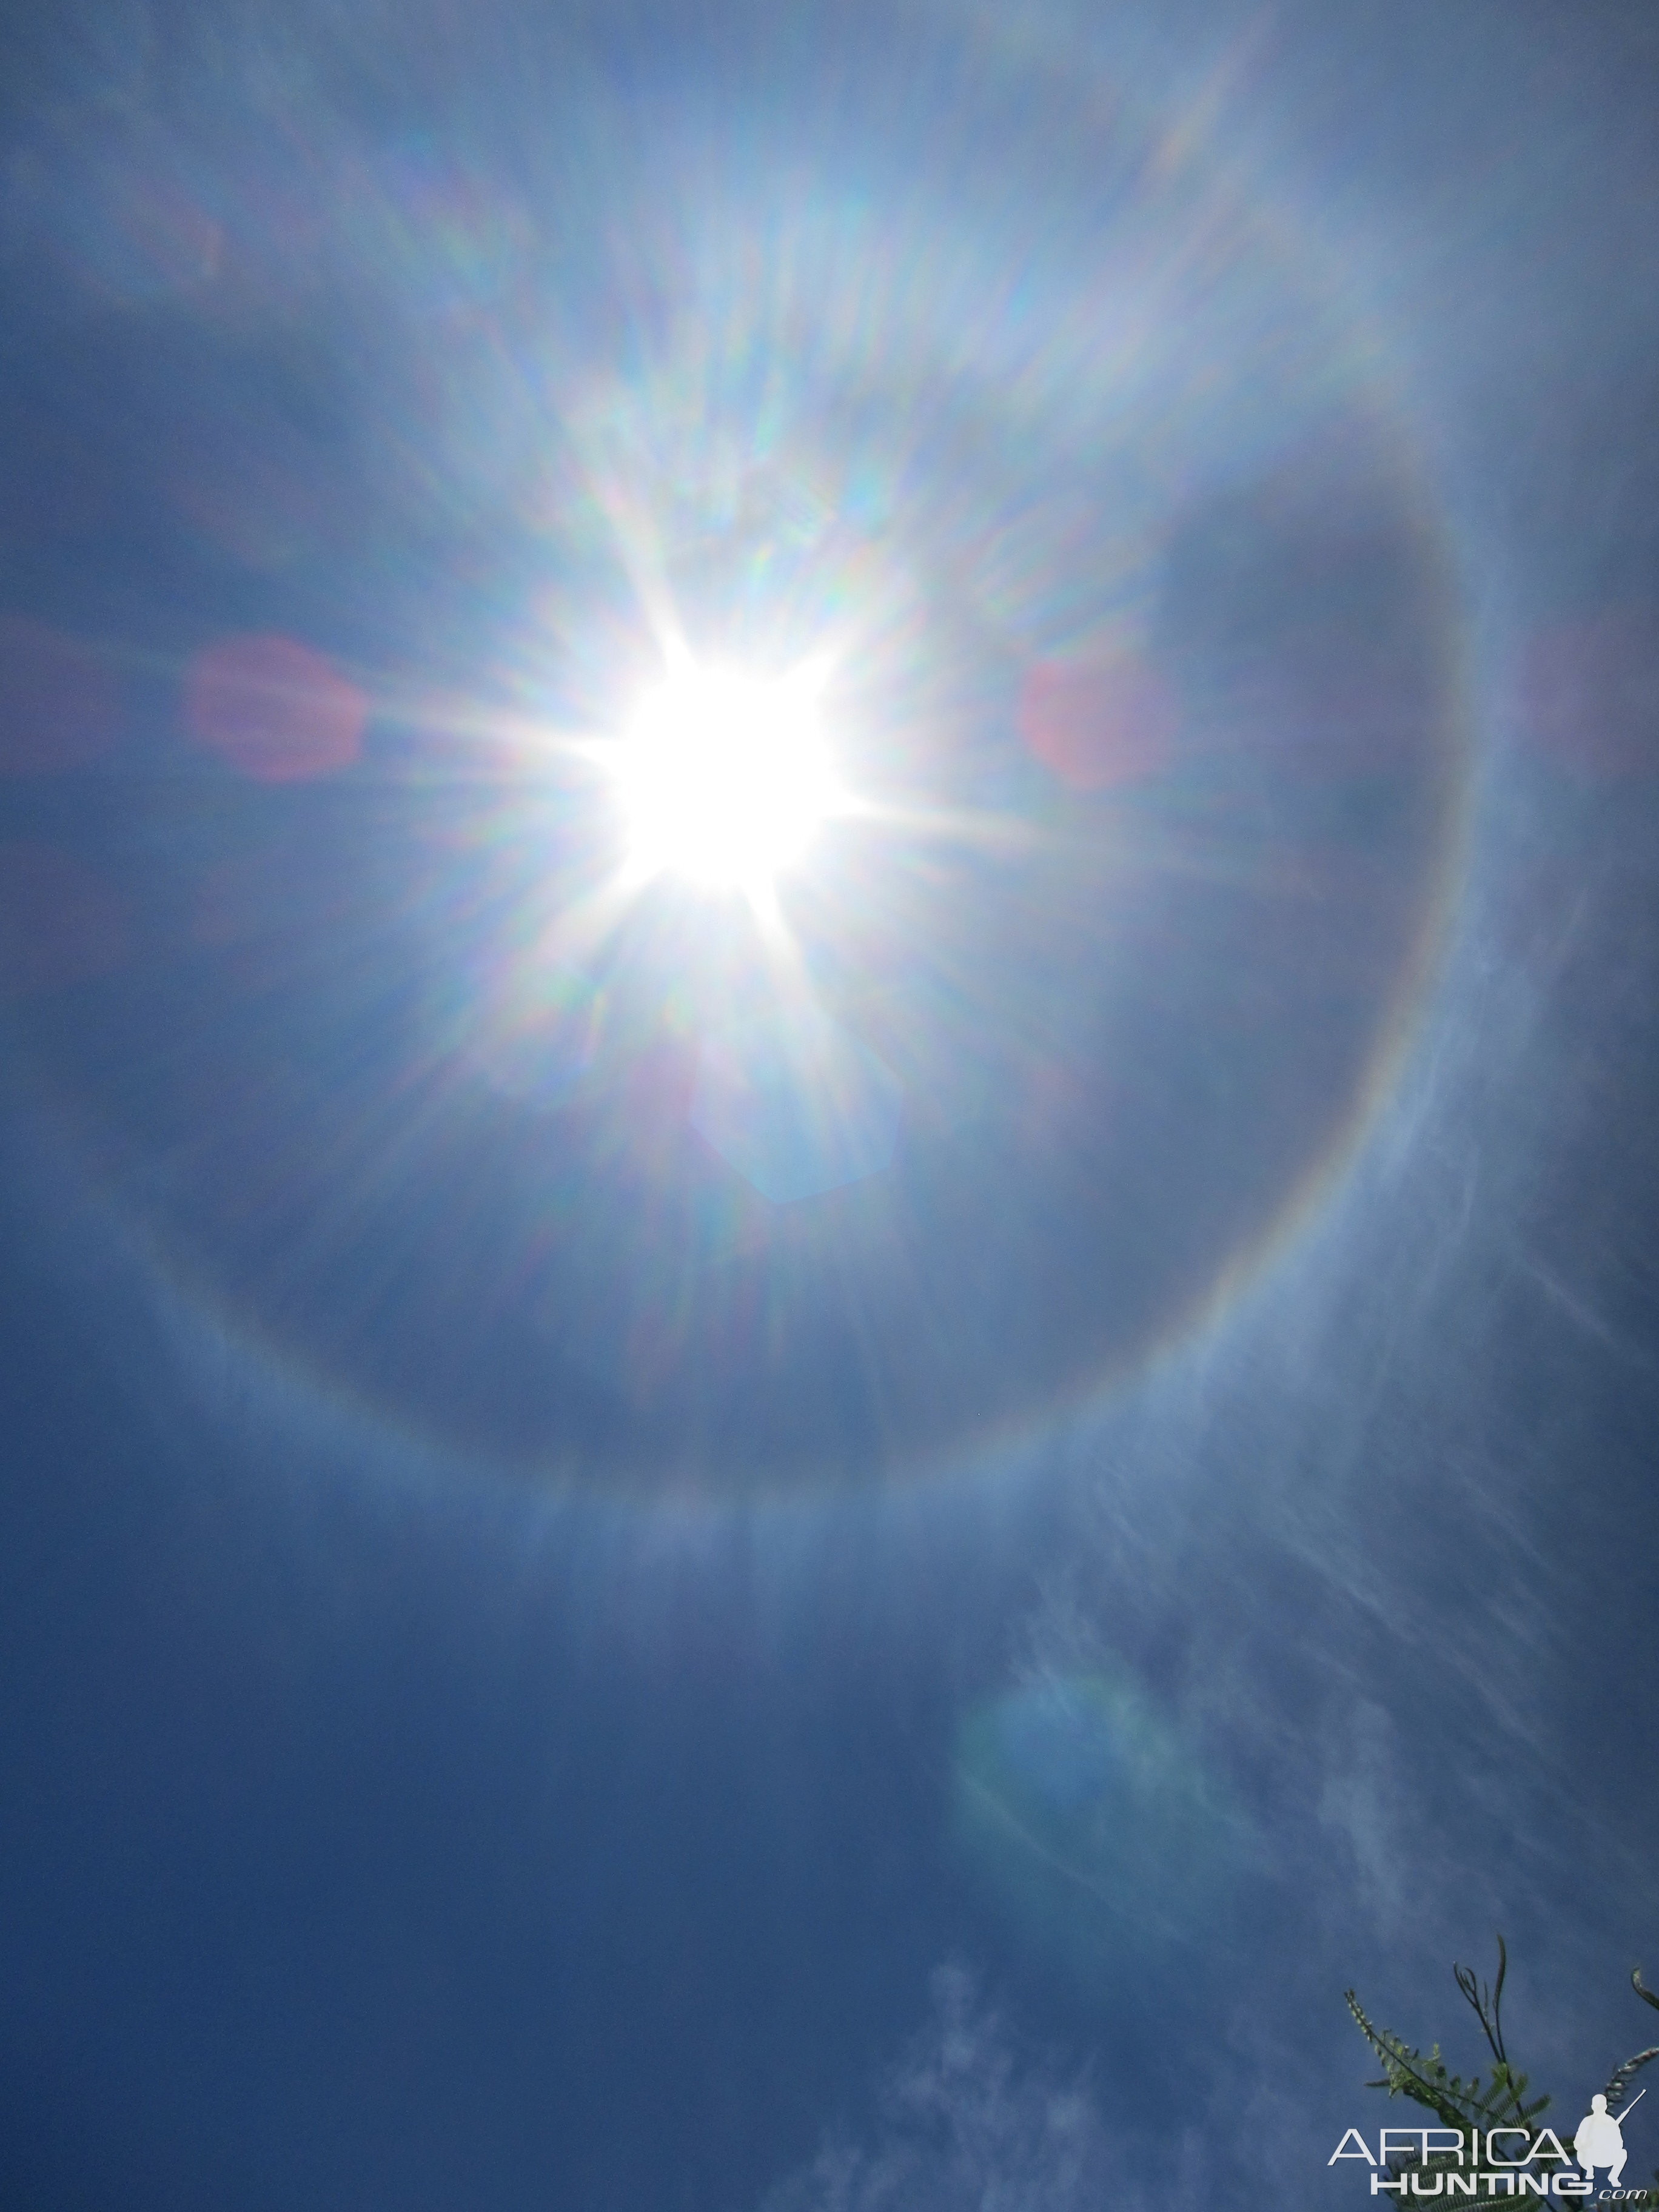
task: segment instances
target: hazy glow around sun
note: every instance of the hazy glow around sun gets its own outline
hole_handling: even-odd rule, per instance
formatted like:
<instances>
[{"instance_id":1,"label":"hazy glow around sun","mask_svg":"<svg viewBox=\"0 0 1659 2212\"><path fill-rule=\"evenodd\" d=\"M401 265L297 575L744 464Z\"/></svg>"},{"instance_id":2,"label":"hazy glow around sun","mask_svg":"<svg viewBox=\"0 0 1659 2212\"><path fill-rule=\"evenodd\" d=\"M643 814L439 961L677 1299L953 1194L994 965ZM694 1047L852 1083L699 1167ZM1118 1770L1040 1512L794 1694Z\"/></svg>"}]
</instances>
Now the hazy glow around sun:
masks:
<instances>
[{"instance_id":1,"label":"hazy glow around sun","mask_svg":"<svg viewBox=\"0 0 1659 2212\"><path fill-rule=\"evenodd\" d=\"M670 871L708 889L763 892L779 873L801 857L838 796L832 758L820 725L821 671L811 663L776 679L687 663L644 698L618 749L615 771L628 826L628 872L638 879Z\"/></svg>"}]
</instances>

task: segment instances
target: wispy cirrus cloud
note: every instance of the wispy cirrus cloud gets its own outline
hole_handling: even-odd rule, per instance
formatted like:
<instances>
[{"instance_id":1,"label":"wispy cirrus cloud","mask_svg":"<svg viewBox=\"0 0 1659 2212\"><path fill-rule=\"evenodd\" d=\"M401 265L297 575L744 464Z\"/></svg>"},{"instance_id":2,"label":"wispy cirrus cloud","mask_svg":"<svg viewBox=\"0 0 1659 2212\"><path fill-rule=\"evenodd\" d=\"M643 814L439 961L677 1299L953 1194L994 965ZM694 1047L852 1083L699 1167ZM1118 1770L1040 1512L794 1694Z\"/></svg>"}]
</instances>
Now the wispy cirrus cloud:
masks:
<instances>
[{"instance_id":1,"label":"wispy cirrus cloud","mask_svg":"<svg viewBox=\"0 0 1659 2212\"><path fill-rule=\"evenodd\" d=\"M1104 2202L1112 2162L1108 2133L1085 2073L1024 2050L1006 2019L982 1998L972 1973L953 1963L934 1973L930 2020L882 2084L877 2127L867 2144L832 2133L811 2163L769 2192L762 2212L1094 2212Z\"/></svg>"}]
</instances>

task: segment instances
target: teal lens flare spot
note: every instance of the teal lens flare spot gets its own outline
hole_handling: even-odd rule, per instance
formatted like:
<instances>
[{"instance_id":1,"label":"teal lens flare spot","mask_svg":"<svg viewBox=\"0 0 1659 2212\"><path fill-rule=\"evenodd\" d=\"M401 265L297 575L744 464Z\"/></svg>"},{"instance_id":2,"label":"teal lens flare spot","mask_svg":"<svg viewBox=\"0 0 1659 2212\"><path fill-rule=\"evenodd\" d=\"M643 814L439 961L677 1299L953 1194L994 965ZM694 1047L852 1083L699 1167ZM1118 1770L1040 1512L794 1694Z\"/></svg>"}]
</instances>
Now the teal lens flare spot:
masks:
<instances>
[{"instance_id":1,"label":"teal lens flare spot","mask_svg":"<svg viewBox=\"0 0 1659 2212\"><path fill-rule=\"evenodd\" d=\"M876 1054L842 1025L817 1010L799 1009L745 1023L706 1042L702 1051L690 1115L690 1125L721 1158L764 1197L779 1205L823 1194L884 1171L894 1160L903 1098L902 1085Z\"/></svg>"},{"instance_id":2,"label":"teal lens flare spot","mask_svg":"<svg viewBox=\"0 0 1659 2212\"><path fill-rule=\"evenodd\" d=\"M1089 1983L1125 1964L1206 1936L1228 1909L1249 1854L1248 1832L1194 1750L1133 1685L1091 1674L1048 1676L974 1709L960 1726L953 1779L952 1837L960 1859L1025 1946Z\"/></svg>"}]
</instances>

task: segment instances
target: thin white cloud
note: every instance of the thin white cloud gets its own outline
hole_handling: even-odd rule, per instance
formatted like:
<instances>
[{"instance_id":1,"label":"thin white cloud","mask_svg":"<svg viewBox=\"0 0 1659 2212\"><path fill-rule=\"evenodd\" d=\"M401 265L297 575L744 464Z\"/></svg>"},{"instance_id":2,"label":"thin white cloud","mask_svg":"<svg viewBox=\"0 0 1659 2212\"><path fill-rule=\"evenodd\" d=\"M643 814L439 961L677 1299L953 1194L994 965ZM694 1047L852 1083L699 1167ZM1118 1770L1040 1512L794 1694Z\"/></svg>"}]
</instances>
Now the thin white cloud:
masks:
<instances>
[{"instance_id":1,"label":"thin white cloud","mask_svg":"<svg viewBox=\"0 0 1659 2212\"><path fill-rule=\"evenodd\" d=\"M1085 2076L1021 2051L1006 2021L982 2000L968 1970L951 1964L934 1973L930 2022L884 2083L873 2141L861 2146L840 2135L830 2137L810 2165L769 2191L762 2212L1098 2212L1110 2192L1115 2205L1125 2202L1112 2181L1107 2132Z\"/></svg>"}]
</instances>

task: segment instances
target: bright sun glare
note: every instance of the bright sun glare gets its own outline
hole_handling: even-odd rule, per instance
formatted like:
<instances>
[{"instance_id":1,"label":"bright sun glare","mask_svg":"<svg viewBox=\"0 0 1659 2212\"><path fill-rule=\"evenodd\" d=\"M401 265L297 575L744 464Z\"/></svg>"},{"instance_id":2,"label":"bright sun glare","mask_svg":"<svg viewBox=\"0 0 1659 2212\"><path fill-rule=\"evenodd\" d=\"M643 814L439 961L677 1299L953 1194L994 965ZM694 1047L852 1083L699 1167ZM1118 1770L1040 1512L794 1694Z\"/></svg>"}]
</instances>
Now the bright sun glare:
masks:
<instances>
[{"instance_id":1,"label":"bright sun glare","mask_svg":"<svg viewBox=\"0 0 1659 2212\"><path fill-rule=\"evenodd\" d=\"M770 681L738 672L687 665L644 699L620 749L617 773L628 825L629 871L640 878L672 871L706 888L763 893L778 874L802 855L837 798L832 761L819 725L821 672L811 665Z\"/></svg>"}]
</instances>

